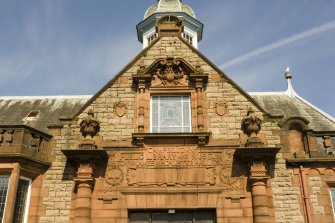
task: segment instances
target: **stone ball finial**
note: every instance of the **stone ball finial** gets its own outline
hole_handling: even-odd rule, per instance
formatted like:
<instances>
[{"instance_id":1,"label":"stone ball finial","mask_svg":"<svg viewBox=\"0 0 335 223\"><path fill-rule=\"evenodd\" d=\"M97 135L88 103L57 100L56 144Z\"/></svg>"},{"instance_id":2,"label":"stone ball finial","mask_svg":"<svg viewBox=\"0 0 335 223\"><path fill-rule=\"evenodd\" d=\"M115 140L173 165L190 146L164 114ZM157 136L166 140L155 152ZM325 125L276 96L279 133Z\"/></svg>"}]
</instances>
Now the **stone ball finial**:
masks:
<instances>
[{"instance_id":1,"label":"stone ball finial","mask_svg":"<svg viewBox=\"0 0 335 223\"><path fill-rule=\"evenodd\" d=\"M94 113L90 111L88 112L88 116L81 121L80 124L80 131L85 138L87 138L89 135L92 139L100 130L100 122L95 118L94 117Z\"/></svg>"}]
</instances>

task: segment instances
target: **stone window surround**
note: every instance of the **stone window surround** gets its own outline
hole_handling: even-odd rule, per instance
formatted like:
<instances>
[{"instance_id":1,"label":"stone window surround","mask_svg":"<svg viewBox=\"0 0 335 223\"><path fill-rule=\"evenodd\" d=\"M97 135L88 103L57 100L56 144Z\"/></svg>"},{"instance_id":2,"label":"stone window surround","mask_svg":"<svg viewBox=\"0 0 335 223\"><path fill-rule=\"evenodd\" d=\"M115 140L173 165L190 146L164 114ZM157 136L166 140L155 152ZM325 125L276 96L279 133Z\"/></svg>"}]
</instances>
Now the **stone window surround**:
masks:
<instances>
[{"instance_id":1,"label":"stone window surround","mask_svg":"<svg viewBox=\"0 0 335 223\"><path fill-rule=\"evenodd\" d=\"M192 126L192 117L191 112L192 114L191 110L192 112L191 103L191 96L188 94L151 94L150 97L150 132L152 132L152 127L153 121L151 115L153 111L152 102L153 104L153 97L158 96L164 97L165 96L177 96L181 97L184 96L188 97L189 107L190 111L189 109L189 114L188 114L191 126ZM185 131L188 132L190 131ZM158 100L160 100L159 98Z\"/></svg>"},{"instance_id":2,"label":"stone window surround","mask_svg":"<svg viewBox=\"0 0 335 223\"><path fill-rule=\"evenodd\" d=\"M289 118L284 121L284 125L283 129L287 131L288 132L290 132L292 127L297 126L299 126L301 129L302 139L304 151L299 151L294 153L295 157L299 157L304 156L309 153L309 147L306 130L308 127L309 121L306 119L302 117L293 117ZM290 142L290 137L288 134L288 142Z\"/></svg>"},{"instance_id":3,"label":"stone window surround","mask_svg":"<svg viewBox=\"0 0 335 223\"><path fill-rule=\"evenodd\" d=\"M150 116L151 110L150 106L151 96L169 96L167 95L178 96L184 95L190 97L191 119L192 132L197 132L197 118L196 120L197 115L197 111L196 94L195 90L183 89L175 89L173 93L172 93L167 89L151 89L145 93L143 94L145 103L144 107L145 111L149 111L144 114L144 124L145 122L144 128L144 132L150 133L150 126L151 120Z\"/></svg>"},{"instance_id":4,"label":"stone window surround","mask_svg":"<svg viewBox=\"0 0 335 223\"><path fill-rule=\"evenodd\" d=\"M3 222L12 222L14 213L17 190L20 178L22 179L29 180L29 187L27 195L26 206L25 215L24 219L28 218L27 217L30 200L31 184L32 183L31 179L24 176L20 176L20 167L19 163L1 163L0 166L0 174L3 175L9 175L9 181L6 200L6 204L4 210L3 218Z\"/></svg>"}]
</instances>

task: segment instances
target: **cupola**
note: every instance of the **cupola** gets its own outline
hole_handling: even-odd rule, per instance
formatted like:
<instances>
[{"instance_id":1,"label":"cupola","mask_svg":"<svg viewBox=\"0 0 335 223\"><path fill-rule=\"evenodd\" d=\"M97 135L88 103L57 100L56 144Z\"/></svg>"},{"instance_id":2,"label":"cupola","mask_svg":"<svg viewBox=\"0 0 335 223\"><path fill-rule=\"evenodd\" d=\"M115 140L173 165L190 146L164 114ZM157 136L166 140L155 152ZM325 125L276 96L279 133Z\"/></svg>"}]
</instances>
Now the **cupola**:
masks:
<instances>
[{"instance_id":1,"label":"cupola","mask_svg":"<svg viewBox=\"0 0 335 223\"><path fill-rule=\"evenodd\" d=\"M155 26L157 21L164 16L168 15L172 15L177 17L183 22L184 28L183 32L181 34L186 40L196 48L198 48L198 42L202 39L203 27L202 23L196 19L194 11L187 5L182 2L182 0L157 0L157 2L148 8L144 16L144 20L137 25L137 33L139 42L143 43L143 48L147 47L154 39L158 37L158 34Z\"/></svg>"}]
</instances>

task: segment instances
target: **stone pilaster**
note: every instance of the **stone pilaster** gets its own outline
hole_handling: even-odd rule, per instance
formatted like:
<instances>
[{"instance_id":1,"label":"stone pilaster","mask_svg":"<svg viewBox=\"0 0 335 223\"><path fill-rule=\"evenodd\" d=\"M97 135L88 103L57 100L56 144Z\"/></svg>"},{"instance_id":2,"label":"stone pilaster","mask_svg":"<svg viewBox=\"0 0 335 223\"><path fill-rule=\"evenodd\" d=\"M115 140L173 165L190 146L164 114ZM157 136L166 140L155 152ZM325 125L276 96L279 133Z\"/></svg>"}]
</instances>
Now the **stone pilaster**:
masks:
<instances>
[{"instance_id":1,"label":"stone pilaster","mask_svg":"<svg viewBox=\"0 0 335 223\"><path fill-rule=\"evenodd\" d=\"M270 213L268 206L267 180L270 178L268 169L266 168L270 166L269 164L274 163L276 155L281 148L265 147L255 147L253 148L240 148L235 151L235 155L240 158L243 162L247 162L249 166L250 170L249 180L251 189L252 200L253 218L253 223L270 223L273 219L274 213Z\"/></svg>"},{"instance_id":2,"label":"stone pilaster","mask_svg":"<svg viewBox=\"0 0 335 223\"><path fill-rule=\"evenodd\" d=\"M250 174L249 178L250 182L252 197L253 211L253 215L254 223L269 223L271 222L270 215L268 207L267 188L267 179L271 177L267 176L266 163L262 161L254 161L250 163Z\"/></svg>"},{"instance_id":3,"label":"stone pilaster","mask_svg":"<svg viewBox=\"0 0 335 223\"><path fill-rule=\"evenodd\" d=\"M69 161L73 162L77 166L78 170L76 173L77 176L72 180L76 183L76 190L75 190L77 194L75 203L74 214L74 223L91 223L91 200L92 192L94 189L94 184L95 180L94 171L97 165L104 165L104 164L108 158L107 151L100 149L71 149L69 150L62 150L62 151Z\"/></svg>"},{"instance_id":4,"label":"stone pilaster","mask_svg":"<svg viewBox=\"0 0 335 223\"><path fill-rule=\"evenodd\" d=\"M86 163L84 162L79 164L78 172L77 173L77 177L73 180L76 182L77 192L74 223L90 223L91 221L91 198L92 192L94 185L94 180L93 176L94 164L92 163Z\"/></svg>"},{"instance_id":5,"label":"stone pilaster","mask_svg":"<svg viewBox=\"0 0 335 223\"><path fill-rule=\"evenodd\" d=\"M196 83L197 101L197 119L198 131L204 131L204 125L203 108L203 80L201 78L197 78L199 79L196 79Z\"/></svg>"}]
</instances>

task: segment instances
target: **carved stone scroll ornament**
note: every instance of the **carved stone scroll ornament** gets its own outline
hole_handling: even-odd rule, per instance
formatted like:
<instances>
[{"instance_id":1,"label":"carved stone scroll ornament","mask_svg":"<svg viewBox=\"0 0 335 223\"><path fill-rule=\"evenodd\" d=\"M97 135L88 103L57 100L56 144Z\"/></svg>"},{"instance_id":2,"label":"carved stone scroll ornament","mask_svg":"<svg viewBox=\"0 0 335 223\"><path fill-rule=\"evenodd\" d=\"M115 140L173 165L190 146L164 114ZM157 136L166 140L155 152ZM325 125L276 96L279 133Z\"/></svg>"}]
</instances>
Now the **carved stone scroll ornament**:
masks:
<instances>
[{"instance_id":1,"label":"carved stone scroll ornament","mask_svg":"<svg viewBox=\"0 0 335 223\"><path fill-rule=\"evenodd\" d=\"M261 123L262 123L261 119L257 117L254 110L250 109L249 109L246 116L243 118L241 128L245 134L247 134L249 137L246 146L251 147L256 146L260 146L263 144L257 135L261 129Z\"/></svg>"},{"instance_id":2,"label":"carved stone scroll ornament","mask_svg":"<svg viewBox=\"0 0 335 223\"><path fill-rule=\"evenodd\" d=\"M180 62L181 61L171 58L166 58L168 59L161 60L159 65L157 69L152 78L152 86L187 86L188 84L188 79L186 74L185 74Z\"/></svg>"}]
</instances>

